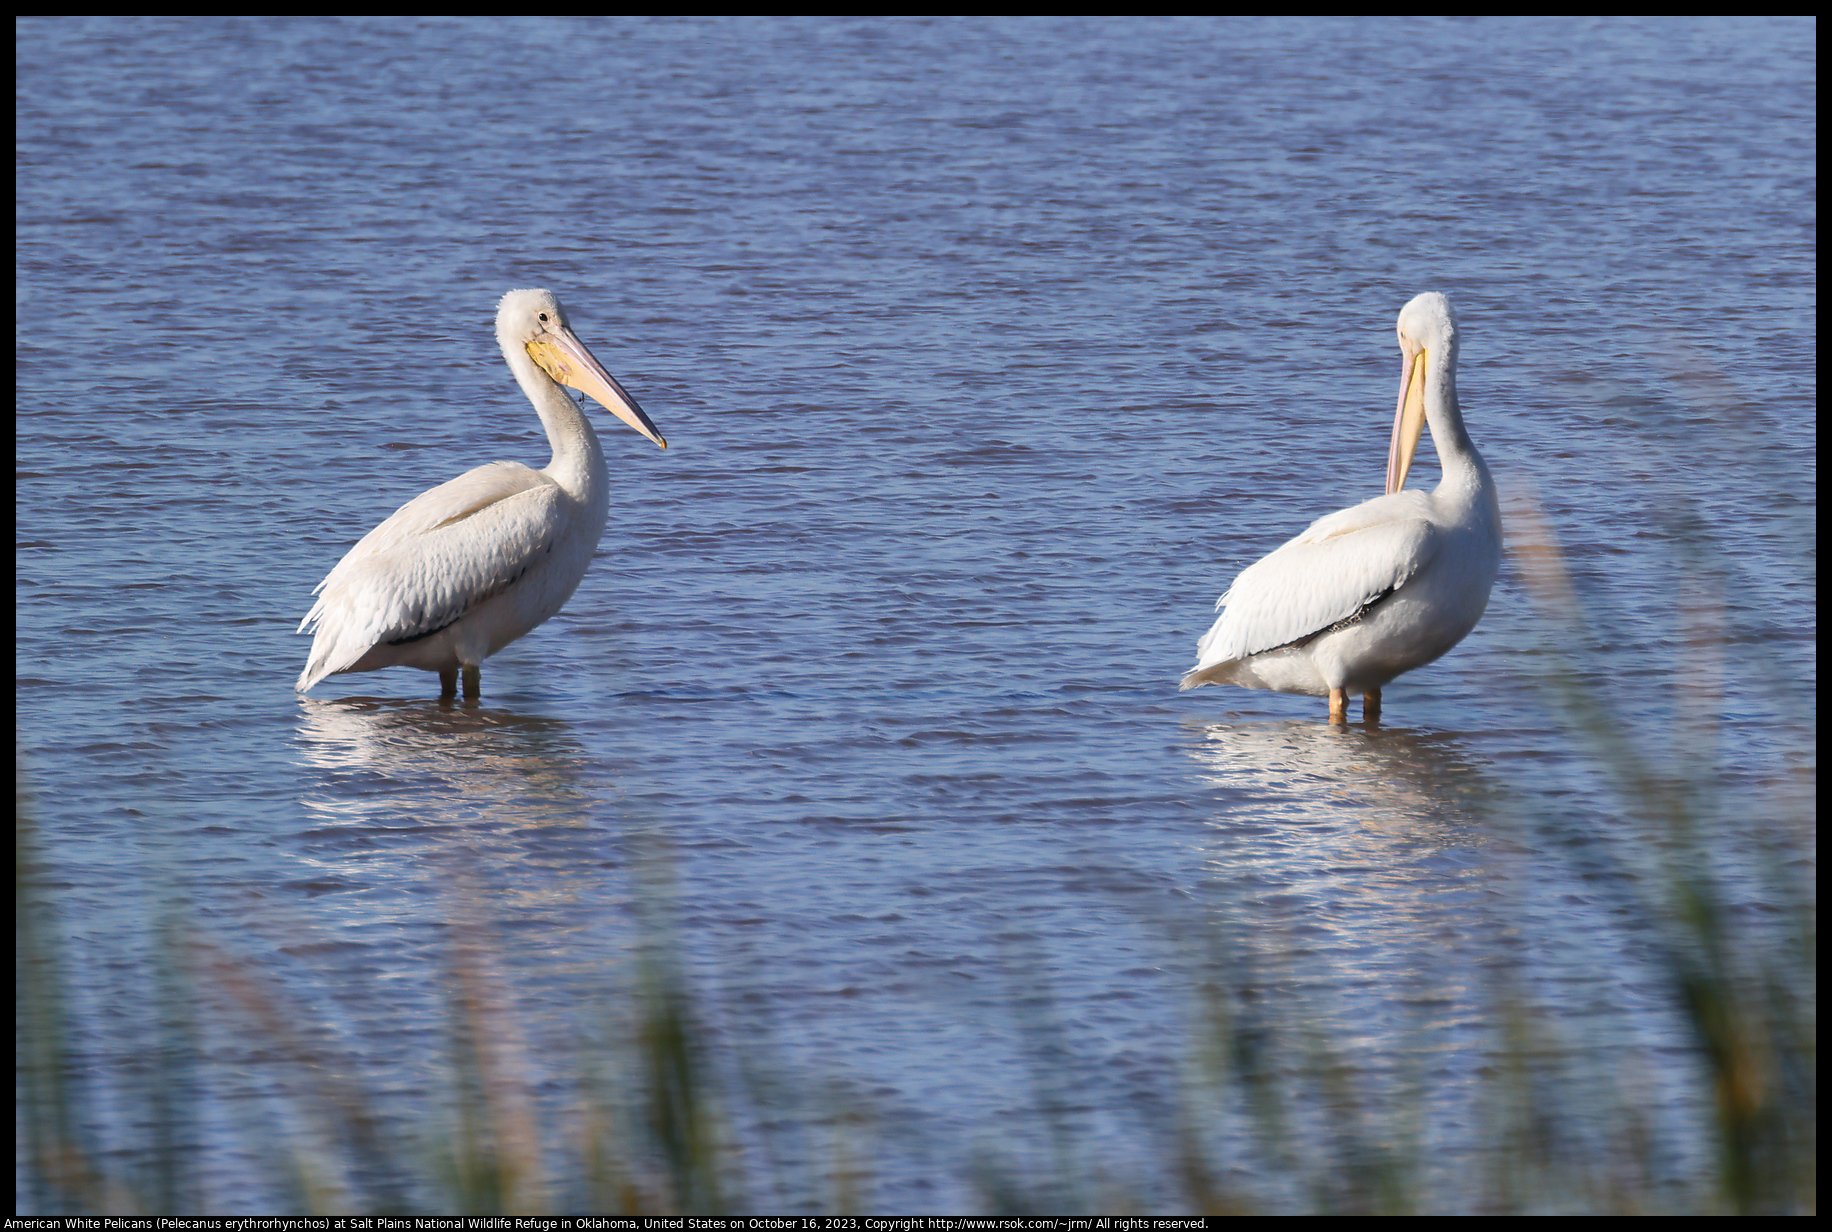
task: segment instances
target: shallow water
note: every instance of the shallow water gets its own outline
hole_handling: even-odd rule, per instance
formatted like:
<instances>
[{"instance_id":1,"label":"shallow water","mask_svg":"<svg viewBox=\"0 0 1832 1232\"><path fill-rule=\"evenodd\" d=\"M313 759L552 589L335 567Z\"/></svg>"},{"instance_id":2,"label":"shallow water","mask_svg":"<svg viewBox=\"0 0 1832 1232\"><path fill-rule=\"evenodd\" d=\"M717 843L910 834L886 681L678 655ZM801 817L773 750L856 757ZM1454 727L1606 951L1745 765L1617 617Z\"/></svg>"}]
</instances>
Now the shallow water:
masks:
<instances>
[{"instance_id":1,"label":"shallow water","mask_svg":"<svg viewBox=\"0 0 1832 1232\"><path fill-rule=\"evenodd\" d=\"M385 1091L425 1097L452 921L486 920L532 1040L569 1039L626 980L644 853L664 852L679 938L729 1040L767 1017L777 1064L810 1087L834 1078L879 1112L878 1209L966 1209L980 1200L948 1160L1035 1122L1023 1017L1046 983L1085 1141L1108 1175L1161 1179L1152 1136L1177 1103L1192 972L1217 927L1307 988L1352 1048L1388 1057L1428 1022L1443 1099L1468 1095L1486 969L1519 960L1550 1015L1611 1058L1682 1055L1685 1041L1650 981L1646 933L1557 834L1606 833L1625 806L1540 691L1550 637L1512 562L1478 630L1450 656L1389 686L1385 730L1330 730L1315 699L1175 686L1232 573L1321 514L1379 490L1395 376L1394 316L1417 290L1445 290L1461 312L1464 414L1505 491L1512 530L1538 508L1562 544L1591 637L1578 658L1636 744L1764 815L1811 756L1814 707L1815 27L1807 22L748 21L67 21L18 27L18 686L20 743L73 951L77 1002L105 1008L145 991L138 947L162 885L182 888L209 931L292 989ZM290 691L308 643L291 635L315 583L360 535L410 496L485 460L548 456L489 334L503 289L554 287L580 334L668 436L666 453L600 418L616 488L598 560L564 613L486 664L481 709L438 707L434 677L402 669ZM1733 850L1721 869L1739 911L1762 914L1762 878ZM102 1073L129 1048L104 1013L84 1044ZM228 1179L213 1211L253 1202Z\"/></svg>"}]
</instances>

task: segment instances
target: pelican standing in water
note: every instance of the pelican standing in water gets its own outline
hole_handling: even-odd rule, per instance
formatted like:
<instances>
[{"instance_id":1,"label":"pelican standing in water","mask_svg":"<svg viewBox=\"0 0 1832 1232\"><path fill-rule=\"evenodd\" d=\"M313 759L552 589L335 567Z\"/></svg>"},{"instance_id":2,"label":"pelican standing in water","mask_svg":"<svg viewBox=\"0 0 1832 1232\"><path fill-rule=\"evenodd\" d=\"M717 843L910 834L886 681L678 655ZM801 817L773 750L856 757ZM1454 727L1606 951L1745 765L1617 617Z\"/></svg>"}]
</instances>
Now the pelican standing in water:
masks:
<instances>
[{"instance_id":1,"label":"pelican standing in water","mask_svg":"<svg viewBox=\"0 0 1832 1232\"><path fill-rule=\"evenodd\" d=\"M1198 643L1198 663L1182 678L1182 690L1215 683L1329 697L1331 723L1346 722L1349 698L1362 694L1364 719L1378 720L1382 686L1402 673L1435 660L1456 645L1480 621L1498 570L1503 542L1495 483L1465 429L1456 392L1457 325L1448 299L1430 291L1413 298L1399 314L1397 333L1404 364L1388 463L1386 494L1319 519L1304 532L1241 572L1217 604L1222 613ZM1402 491L1424 424L1428 422L1443 471L1435 491Z\"/></svg>"},{"instance_id":2,"label":"pelican standing in water","mask_svg":"<svg viewBox=\"0 0 1832 1232\"><path fill-rule=\"evenodd\" d=\"M585 574L608 517L608 480L601 446L588 418L561 386L579 389L664 450L667 445L643 410L577 338L559 301L549 290L510 290L499 303L496 337L509 367L539 415L553 450L552 461L541 471L507 460L478 467L415 498L362 538L313 591L318 598L298 630L317 629L307 664L295 686L302 693L332 675L405 665L439 673L443 697L455 697L461 671L466 699L479 697L481 662L562 609Z\"/></svg>"}]
</instances>

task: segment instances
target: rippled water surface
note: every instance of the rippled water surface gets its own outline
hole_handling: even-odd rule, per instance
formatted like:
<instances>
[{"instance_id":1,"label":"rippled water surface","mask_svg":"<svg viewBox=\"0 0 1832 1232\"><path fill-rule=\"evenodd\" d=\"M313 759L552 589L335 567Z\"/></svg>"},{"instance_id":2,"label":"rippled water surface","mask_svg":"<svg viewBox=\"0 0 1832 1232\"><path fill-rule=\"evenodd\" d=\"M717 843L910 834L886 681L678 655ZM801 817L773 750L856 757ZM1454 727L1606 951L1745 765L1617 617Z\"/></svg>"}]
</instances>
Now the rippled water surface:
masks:
<instances>
[{"instance_id":1,"label":"rippled water surface","mask_svg":"<svg viewBox=\"0 0 1832 1232\"><path fill-rule=\"evenodd\" d=\"M1213 927L1294 971L1351 1044L1379 1055L1433 1030L1430 1078L1453 1102L1471 1067L1485 969L1519 960L1555 1020L1605 1023L1598 1048L1690 1063L1637 931L1535 819L1606 833L1622 806L1540 690L1549 639L1513 558L1478 629L1453 654L1389 686L1385 729L1330 730L1316 699L1175 686L1232 573L1321 514L1378 492L1396 375L1395 314L1420 289L1445 290L1462 314L1461 398L1516 532L1538 515L1561 541L1591 632L1581 662L1639 748L1708 773L1737 806L1760 813L1813 745L1816 31L1809 22L300 21L63 19L17 27L18 686L20 743L84 1006L136 1000L157 886L181 887L211 936L274 973L388 1091L425 1096L453 920L489 926L531 1040L570 1040L626 981L639 901L672 895L676 929L725 1040L769 1025L771 1062L811 1089L833 1080L874 1111L880 1209L966 1209L980 1201L953 1161L1036 1120L1025 1016L1046 990L1082 1139L1106 1173L1150 1193L1177 1104L1192 971ZM486 664L481 708L440 707L433 676L398 668L293 693L311 587L362 533L418 491L495 457L545 464L547 447L491 338L495 301L511 286L554 287L582 337L668 436L665 454L601 416L614 490L599 558L564 613ZM1766 908L1733 850L1722 867L1740 911ZM117 1048L102 1013L85 1046L103 1071ZM658 850L668 891L634 874Z\"/></svg>"}]
</instances>

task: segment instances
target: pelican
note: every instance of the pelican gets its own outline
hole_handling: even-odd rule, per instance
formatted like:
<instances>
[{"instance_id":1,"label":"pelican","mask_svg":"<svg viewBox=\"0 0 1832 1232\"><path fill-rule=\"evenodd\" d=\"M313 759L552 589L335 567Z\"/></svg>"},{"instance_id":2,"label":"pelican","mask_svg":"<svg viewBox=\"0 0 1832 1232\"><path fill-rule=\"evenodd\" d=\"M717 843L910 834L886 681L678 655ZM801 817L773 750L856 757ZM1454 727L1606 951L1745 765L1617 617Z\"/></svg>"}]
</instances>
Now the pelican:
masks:
<instances>
[{"instance_id":1,"label":"pelican","mask_svg":"<svg viewBox=\"0 0 1832 1232\"><path fill-rule=\"evenodd\" d=\"M297 631L317 630L297 691L304 692L328 676L400 665L438 672L444 698L455 697L461 671L467 700L479 697L481 662L547 620L563 607L585 574L608 517L608 482L603 452L590 421L561 385L580 390L664 450L666 443L642 409L574 334L559 299L546 289L508 291L499 304L495 333L508 366L539 415L553 450L552 461L540 471L510 460L485 464L416 497L363 537L315 588L316 601Z\"/></svg>"},{"instance_id":2,"label":"pelican","mask_svg":"<svg viewBox=\"0 0 1832 1232\"><path fill-rule=\"evenodd\" d=\"M1198 664L1182 677L1181 690L1214 683L1329 697L1331 723L1346 722L1349 697L1362 694L1364 719L1378 720L1382 686L1402 673L1433 661L1455 646L1480 621L1499 567L1502 541L1499 505L1492 477L1464 427L1455 385L1458 338L1455 315L1445 295L1429 291L1413 298L1399 313L1397 332L1403 364L1384 495L1320 518L1301 534L1242 571L1215 605L1222 613L1198 643ZM1428 422L1443 472L1439 486L1430 492L1403 489L1424 424Z\"/></svg>"}]
</instances>

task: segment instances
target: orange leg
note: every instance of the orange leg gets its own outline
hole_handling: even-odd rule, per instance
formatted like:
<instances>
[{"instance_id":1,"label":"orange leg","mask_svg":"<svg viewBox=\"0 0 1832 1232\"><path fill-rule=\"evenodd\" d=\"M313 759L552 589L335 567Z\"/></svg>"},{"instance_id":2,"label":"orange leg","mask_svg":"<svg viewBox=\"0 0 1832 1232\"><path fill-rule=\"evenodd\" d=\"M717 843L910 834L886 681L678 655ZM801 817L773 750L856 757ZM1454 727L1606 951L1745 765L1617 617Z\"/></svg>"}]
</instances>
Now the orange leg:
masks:
<instances>
[{"instance_id":1,"label":"orange leg","mask_svg":"<svg viewBox=\"0 0 1832 1232\"><path fill-rule=\"evenodd\" d=\"M1349 703L1346 689L1332 688L1329 693L1329 721L1333 724L1346 724Z\"/></svg>"},{"instance_id":2,"label":"orange leg","mask_svg":"<svg viewBox=\"0 0 1832 1232\"><path fill-rule=\"evenodd\" d=\"M1377 723L1380 717L1381 709L1381 691L1377 689L1370 689L1365 691L1363 713L1364 721L1370 724Z\"/></svg>"}]
</instances>

